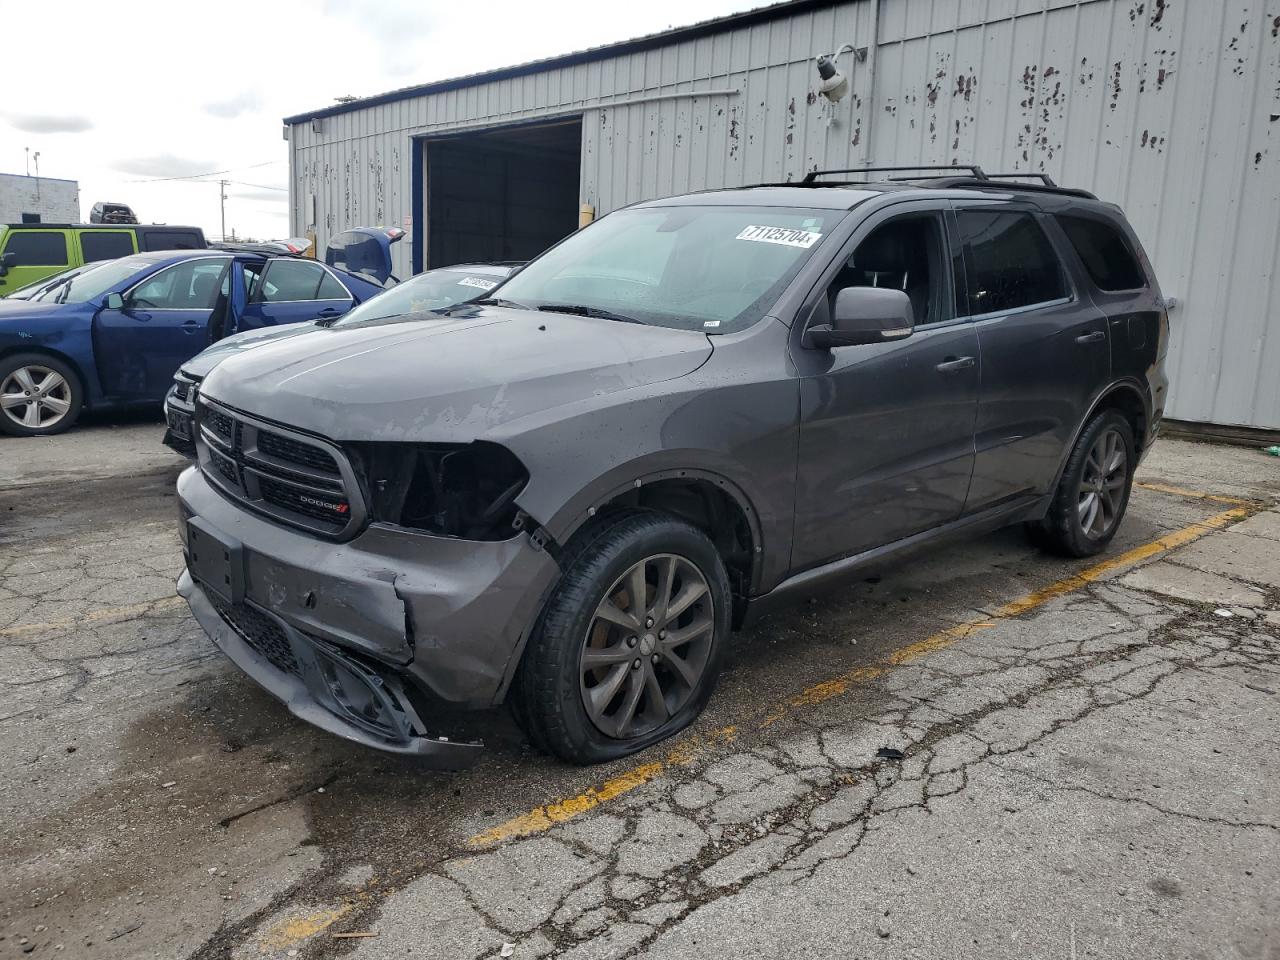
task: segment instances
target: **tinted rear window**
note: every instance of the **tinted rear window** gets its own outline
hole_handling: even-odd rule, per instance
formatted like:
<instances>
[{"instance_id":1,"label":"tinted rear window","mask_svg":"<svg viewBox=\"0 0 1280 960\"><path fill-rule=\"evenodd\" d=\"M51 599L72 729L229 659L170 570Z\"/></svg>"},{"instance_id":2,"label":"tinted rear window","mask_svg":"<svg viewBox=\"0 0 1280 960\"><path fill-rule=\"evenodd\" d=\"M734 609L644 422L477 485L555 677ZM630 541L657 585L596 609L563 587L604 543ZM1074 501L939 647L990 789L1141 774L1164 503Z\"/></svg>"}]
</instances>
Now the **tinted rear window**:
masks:
<instances>
[{"instance_id":1,"label":"tinted rear window","mask_svg":"<svg viewBox=\"0 0 1280 960\"><path fill-rule=\"evenodd\" d=\"M1002 312L1060 299L1067 295L1061 266L1052 245L1034 217L1029 213L1013 211L998 212L966 209L958 212L958 221L966 259L969 313L973 315Z\"/></svg>"},{"instance_id":2,"label":"tinted rear window","mask_svg":"<svg viewBox=\"0 0 1280 960\"><path fill-rule=\"evenodd\" d=\"M1145 277L1128 243L1119 230L1104 221L1082 217L1059 215L1057 219L1083 263L1091 279L1102 291L1114 291L1138 289L1146 285Z\"/></svg>"},{"instance_id":3,"label":"tinted rear window","mask_svg":"<svg viewBox=\"0 0 1280 960\"><path fill-rule=\"evenodd\" d=\"M89 262L111 259L134 254L132 237L126 232L86 232L80 234L81 247L84 261Z\"/></svg>"},{"instance_id":4,"label":"tinted rear window","mask_svg":"<svg viewBox=\"0 0 1280 960\"><path fill-rule=\"evenodd\" d=\"M160 230L158 231L145 231L142 237L143 249L147 251L166 250L203 249L204 245L198 235L192 231L170 230Z\"/></svg>"},{"instance_id":5,"label":"tinted rear window","mask_svg":"<svg viewBox=\"0 0 1280 960\"><path fill-rule=\"evenodd\" d=\"M14 255L9 266L66 266L68 262L66 238L64 234L57 232L42 232L21 230L11 232L3 252Z\"/></svg>"}]
</instances>

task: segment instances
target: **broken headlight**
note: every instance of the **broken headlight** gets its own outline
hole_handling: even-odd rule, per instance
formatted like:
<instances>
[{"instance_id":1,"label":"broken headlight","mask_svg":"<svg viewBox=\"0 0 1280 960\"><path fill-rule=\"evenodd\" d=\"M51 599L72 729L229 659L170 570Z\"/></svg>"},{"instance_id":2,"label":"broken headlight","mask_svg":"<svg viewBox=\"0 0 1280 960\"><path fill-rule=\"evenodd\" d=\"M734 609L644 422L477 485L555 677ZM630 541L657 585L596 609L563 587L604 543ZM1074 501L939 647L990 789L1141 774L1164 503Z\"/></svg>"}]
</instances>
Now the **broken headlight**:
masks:
<instances>
[{"instance_id":1,"label":"broken headlight","mask_svg":"<svg viewBox=\"0 0 1280 960\"><path fill-rule=\"evenodd\" d=\"M353 444L353 458L362 473L373 521L388 522L438 535L476 540L505 540L517 533L513 523L519 510L514 502L529 480L528 472L512 452L497 444L479 441L464 445L380 443Z\"/></svg>"}]
</instances>

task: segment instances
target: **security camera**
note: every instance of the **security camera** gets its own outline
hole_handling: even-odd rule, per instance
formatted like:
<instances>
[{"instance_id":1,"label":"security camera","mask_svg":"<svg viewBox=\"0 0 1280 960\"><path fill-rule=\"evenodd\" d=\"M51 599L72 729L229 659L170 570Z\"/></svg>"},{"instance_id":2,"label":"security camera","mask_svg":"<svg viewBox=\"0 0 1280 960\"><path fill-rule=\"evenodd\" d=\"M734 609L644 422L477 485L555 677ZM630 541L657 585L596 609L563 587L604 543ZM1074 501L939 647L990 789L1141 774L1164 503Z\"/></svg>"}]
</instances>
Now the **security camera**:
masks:
<instances>
[{"instance_id":1,"label":"security camera","mask_svg":"<svg viewBox=\"0 0 1280 960\"><path fill-rule=\"evenodd\" d=\"M819 93L832 103L838 103L849 91L849 79L838 70L837 62L839 56L847 52L855 53L855 59L862 59L865 54L857 50L850 44L845 44L832 54L822 55L816 58L816 66L820 76Z\"/></svg>"},{"instance_id":2,"label":"security camera","mask_svg":"<svg viewBox=\"0 0 1280 960\"><path fill-rule=\"evenodd\" d=\"M817 58L816 63L821 80L819 87L819 93L833 103L837 103L847 94L849 86L848 79L838 69L833 56L824 55Z\"/></svg>"}]
</instances>

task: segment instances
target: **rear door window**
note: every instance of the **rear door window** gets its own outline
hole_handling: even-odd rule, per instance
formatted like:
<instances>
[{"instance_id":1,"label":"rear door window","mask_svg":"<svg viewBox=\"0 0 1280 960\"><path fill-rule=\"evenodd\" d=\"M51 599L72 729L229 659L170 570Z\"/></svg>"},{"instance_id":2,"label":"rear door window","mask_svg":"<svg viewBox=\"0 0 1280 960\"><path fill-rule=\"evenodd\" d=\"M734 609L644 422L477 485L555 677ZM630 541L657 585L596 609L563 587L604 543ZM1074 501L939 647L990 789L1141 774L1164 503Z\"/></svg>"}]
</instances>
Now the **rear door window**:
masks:
<instances>
[{"instance_id":1,"label":"rear door window","mask_svg":"<svg viewBox=\"0 0 1280 960\"><path fill-rule=\"evenodd\" d=\"M278 259L270 262L263 280L257 286L257 301L268 303L315 300L324 272L318 264L312 261Z\"/></svg>"},{"instance_id":2,"label":"rear door window","mask_svg":"<svg viewBox=\"0 0 1280 960\"><path fill-rule=\"evenodd\" d=\"M970 315L1005 312L1062 299L1068 295L1062 266L1052 245L1035 217L1029 212L1008 210L962 209L957 212L958 227L964 248L968 294L968 308Z\"/></svg>"},{"instance_id":3,"label":"rear door window","mask_svg":"<svg viewBox=\"0 0 1280 960\"><path fill-rule=\"evenodd\" d=\"M82 231L79 235L83 261L86 263L128 256L135 252L132 234L126 231Z\"/></svg>"},{"instance_id":4,"label":"rear door window","mask_svg":"<svg viewBox=\"0 0 1280 960\"><path fill-rule=\"evenodd\" d=\"M1135 290L1146 286L1146 279L1125 237L1112 225L1094 218L1058 214L1057 219L1084 265L1092 281L1103 291Z\"/></svg>"},{"instance_id":5,"label":"rear door window","mask_svg":"<svg viewBox=\"0 0 1280 960\"><path fill-rule=\"evenodd\" d=\"M10 233L3 252L14 255L8 264L11 266L67 266L69 262L66 235L58 231L41 231L15 230Z\"/></svg>"}]
</instances>

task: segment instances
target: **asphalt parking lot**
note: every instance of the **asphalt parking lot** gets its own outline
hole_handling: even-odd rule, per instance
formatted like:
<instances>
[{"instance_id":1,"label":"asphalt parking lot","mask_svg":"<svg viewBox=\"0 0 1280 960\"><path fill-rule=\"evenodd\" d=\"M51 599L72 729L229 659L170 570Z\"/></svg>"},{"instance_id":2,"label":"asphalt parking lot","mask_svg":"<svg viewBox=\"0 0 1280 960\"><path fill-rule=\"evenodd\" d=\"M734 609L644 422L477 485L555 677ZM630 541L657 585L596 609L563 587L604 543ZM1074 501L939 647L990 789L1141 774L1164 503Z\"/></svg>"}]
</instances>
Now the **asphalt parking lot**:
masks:
<instances>
[{"instance_id":1,"label":"asphalt parking lot","mask_svg":"<svg viewBox=\"0 0 1280 960\"><path fill-rule=\"evenodd\" d=\"M174 524L173 481L184 462L161 447L158 421L96 422L59 438L0 441L0 756L6 779L0 798L0 957L668 957L1280 957L1280 462L1250 450L1162 440L1142 468L1123 530L1108 554L1090 563L1045 559L1010 530L904 563L768 619L739 638L707 715L678 740L611 767L572 769L530 750L503 715L482 721L489 752L477 767L459 775L425 773L404 760L362 750L300 724L214 652L172 590L182 562Z\"/></svg>"}]
</instances>

